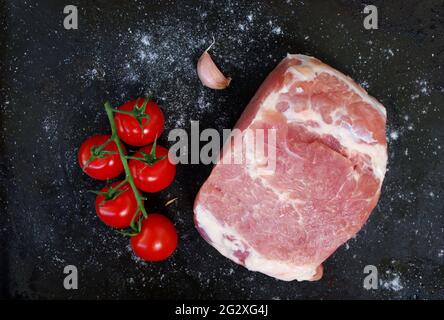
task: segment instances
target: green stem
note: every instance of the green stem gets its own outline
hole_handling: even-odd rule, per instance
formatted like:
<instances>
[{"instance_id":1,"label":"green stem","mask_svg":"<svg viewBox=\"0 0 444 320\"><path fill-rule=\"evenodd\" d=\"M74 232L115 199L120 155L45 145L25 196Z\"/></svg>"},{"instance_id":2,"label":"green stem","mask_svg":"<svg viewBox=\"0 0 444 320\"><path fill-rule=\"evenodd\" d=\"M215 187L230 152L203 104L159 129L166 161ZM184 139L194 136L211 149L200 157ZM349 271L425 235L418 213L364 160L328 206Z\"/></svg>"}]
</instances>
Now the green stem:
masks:
<instances>
[{"instance_id":1,"label":"green stem","mask_svg":"<svg viewBox=\"0 0 444 320\"><path fill-rule=\"evenodd\" d=\"M138 208L141 211L144 218L147 218L148 215L143 204L142 196L136 186L133 178L131 174L125 154L123 150L122 144L117 134L115 122L114 120L113 109L109 102L105 102L104 106L109 120L112 132L111 138L116 144L118 149L119 155L123 165L125 171L126 179L130 185L132 189L135 196L137 202ZM135 216L139 213L136 211Z\"/></svg>"},{"instance_id":2,"label":"green stem","mask_svg":"<svg viewBox=\"0 0 444 320\"><path fill-rule=\"evenodd\" d=\"M99 153L105 152L105 147L112 141L114 141L110 138L109 138L101 145L97 147L93 147L95 148L95 153L101 154ZM89 164L97 158L92 152L90 157L83 167L82 168L84 171ZM109 151L108 154L113 154L113 152Z\"/></svg>"},{"instance_id":3,"label":"green stem","mask_svg":"<svg viewBox=\"0 0 444 320\"><path fill-rule=\"evenodd\" d=\"M119 184L114 187L113 188L113 189L118 190L119 190L120 186L121 188L126 182L127 184L128 178L125 178L124 180L119 183Z\"/></svg>"},{"instance_id":4,"label":"green stem","mask_svg":"<svg viewBox=\"0 0 444 320\"><path fill-rule=\"evenodd\" d=\"M110 138L108 139L101 145L96 149L100 151L98 152L100 152L105 149L105 147L113 140Z\"/></svg>"},{"instance_id":5,"label":"green stem","mask_svg":"<svg viewBox=\"0 0 444 320\"><path fill-rule=\"evenodd\" d=\"M113 109L113 112L117 113L121 113L122 114L134 116L134 112L130 111L121 110L115 109Z\"/></svg>"},{"instance_id":6,"label":"green stem","mask_svg":"<svg viewBox=\"0 0 444 320\"><path fill-rule=\"evenodd\" d=\"M143 161L146 159L144 158L132 156L126 156L125 155L126 159L130 159L131 161L131 159L136 160Z\"/></svg>"}]
</instances>

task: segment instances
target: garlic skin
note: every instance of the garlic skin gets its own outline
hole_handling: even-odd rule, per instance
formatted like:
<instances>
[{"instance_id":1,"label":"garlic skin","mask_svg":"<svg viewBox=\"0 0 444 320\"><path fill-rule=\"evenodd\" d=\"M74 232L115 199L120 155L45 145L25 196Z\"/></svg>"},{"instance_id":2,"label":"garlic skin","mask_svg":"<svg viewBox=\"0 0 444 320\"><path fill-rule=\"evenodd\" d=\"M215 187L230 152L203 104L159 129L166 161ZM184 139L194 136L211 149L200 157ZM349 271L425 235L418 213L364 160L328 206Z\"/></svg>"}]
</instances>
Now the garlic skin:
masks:
<instances>
[{"instance_id":1,"label":"garlic skin","mask_svg":"<svg viewBox=\"0 0 444 320\"><path fill-rule=\"evenodd\" d=\"M219 69L216 65L208 52L211 46L207 49L206 49L199 59L197 65L197 73L199 78L203 85L212 89L218 90L225 89L229 85L231 81L231 77L225 77L223 73Z\"/></svg>"}]
</instances>

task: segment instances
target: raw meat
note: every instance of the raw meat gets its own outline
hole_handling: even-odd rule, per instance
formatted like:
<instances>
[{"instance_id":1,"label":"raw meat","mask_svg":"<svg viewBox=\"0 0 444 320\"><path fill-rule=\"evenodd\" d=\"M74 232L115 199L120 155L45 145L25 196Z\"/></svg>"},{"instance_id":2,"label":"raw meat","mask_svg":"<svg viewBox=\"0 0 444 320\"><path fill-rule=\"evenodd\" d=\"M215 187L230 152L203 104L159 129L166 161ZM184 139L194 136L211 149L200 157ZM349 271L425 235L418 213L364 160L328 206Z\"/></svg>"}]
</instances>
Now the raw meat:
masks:
<instances>
[{"instance_id":1,"label":"raw meat","mask_svg":"<svg viewBox=\"0 0 444 320\"><path fill-rule=\"evenodd\" d=\"M246 158L249 151L245 130L249 128L276 129L276 143L267 145L276 151L276 167L272 174L266 170L262 170L263 163L223 164L220 160L202 187L195 201L195 224L202 236L223 255L253 271L258 271L281 280L319 280L323 272L322 263L340 246L360 230L377 203L386 169L387 149L385 132L386 112L384 107L350 78L312 57L301 55L288 55L271 73L259 89L236 124L236 128L240 129ZM233 156L233 148L228 148L226 142L220 159Z\"/></svg>"}]
</instances>

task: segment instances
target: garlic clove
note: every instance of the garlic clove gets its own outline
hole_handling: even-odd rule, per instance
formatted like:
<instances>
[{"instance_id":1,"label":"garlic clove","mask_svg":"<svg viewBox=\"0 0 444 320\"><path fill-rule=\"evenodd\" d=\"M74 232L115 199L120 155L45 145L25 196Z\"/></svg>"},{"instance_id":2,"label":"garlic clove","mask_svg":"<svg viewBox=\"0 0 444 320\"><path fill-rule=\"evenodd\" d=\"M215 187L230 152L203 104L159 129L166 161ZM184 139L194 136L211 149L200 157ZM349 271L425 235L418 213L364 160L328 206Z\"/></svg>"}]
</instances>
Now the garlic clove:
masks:
<instances>
[{"instance_id":1,"label":"garlic clove","mask_svg":"<svg viewBox=\"0 0 444 320\"><path fill-rule=\"evenodd\" d=\"M208 87L212 89L218 89L216 90L225 89L229 85L231 81L231 77L225 77L224 75L216 65L208 52L208 51L214 43L207 49L204 52L199 59L197 65L197 73L199 78L203 85Z\"/></svg>"}]
</instances>

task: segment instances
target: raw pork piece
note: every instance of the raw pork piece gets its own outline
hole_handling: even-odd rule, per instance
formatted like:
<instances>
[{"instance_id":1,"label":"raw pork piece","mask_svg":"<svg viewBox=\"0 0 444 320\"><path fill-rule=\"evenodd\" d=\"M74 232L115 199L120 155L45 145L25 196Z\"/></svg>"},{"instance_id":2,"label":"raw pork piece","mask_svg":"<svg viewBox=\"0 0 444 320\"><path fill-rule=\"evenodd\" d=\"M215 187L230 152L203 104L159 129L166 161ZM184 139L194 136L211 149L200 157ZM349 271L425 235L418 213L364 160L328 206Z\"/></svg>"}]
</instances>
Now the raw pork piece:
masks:
<instances>
[{"instance_id":1,"label":"raw pork piece","mask_svg":"<svg viewBox=\"0 0 444 320\"><path fill-rule=\"evenodd\" d=\"M377 203L386 169L387 149L385 132L386 112L384 107L351 79L315 58L303 55L288 55L265 80L234 127L240 129L247 159L249 150L245 130L249 128L276 129L276 143L267 145L276 150L276 166L273 173L263 169L263 163L224 164L220 160L200 190L195 202L195 224L202 236L223 255L253 271L258 271L281 280L319 280L323 272L322 264L336 249L359 231L368 218ZM226 142L221 158L232 156L236 148L228 148Z\"/></svg>"}]
</instances>

